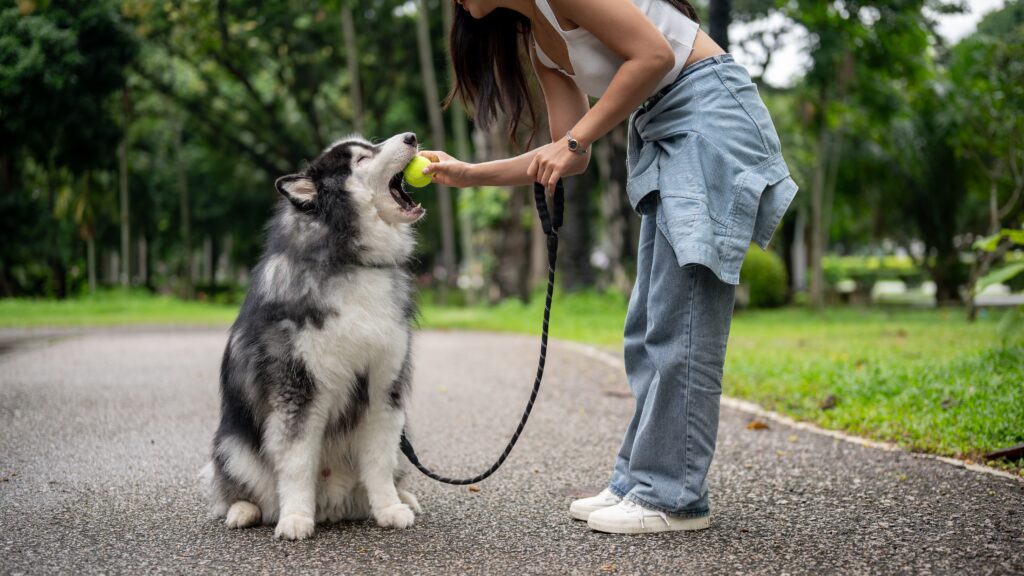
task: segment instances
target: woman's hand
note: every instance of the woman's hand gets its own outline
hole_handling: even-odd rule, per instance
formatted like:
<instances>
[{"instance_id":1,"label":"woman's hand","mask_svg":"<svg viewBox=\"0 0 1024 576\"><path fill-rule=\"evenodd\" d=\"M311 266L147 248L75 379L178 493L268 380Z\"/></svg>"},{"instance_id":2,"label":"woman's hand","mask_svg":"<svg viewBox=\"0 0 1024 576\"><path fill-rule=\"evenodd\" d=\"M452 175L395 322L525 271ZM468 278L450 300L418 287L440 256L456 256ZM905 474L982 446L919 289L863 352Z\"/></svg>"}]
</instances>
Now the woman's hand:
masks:
<instances>
[{"instance_id":1,"label":"woman's hand","mask_svg":"<svg viewBox=\"0 0 1024 576\"><path fill-rule=\"evenodd\" d=\"M419 155L426 157L432 162L424 169L424 173L432 175L434 183L455 187L466 187L478 184L472 179L471 170L473 164L460 161L442 151L420 151Z\"/></svg>"},{"instance_id":2,"label":"woman's hand","mask_svg":"<svg viewBox=\"0 0 1024 576\"><path fill-rule=\"evenodd\" d=\"M558 180L563 177L582 173L586 168L589 161L589 154L584 155L573 152L568 149L567 137L563 137L559 141L540 147L528 169L527 173L534 181L544 185L548 196L552 196Z\"/></svg>"}]
</instances>

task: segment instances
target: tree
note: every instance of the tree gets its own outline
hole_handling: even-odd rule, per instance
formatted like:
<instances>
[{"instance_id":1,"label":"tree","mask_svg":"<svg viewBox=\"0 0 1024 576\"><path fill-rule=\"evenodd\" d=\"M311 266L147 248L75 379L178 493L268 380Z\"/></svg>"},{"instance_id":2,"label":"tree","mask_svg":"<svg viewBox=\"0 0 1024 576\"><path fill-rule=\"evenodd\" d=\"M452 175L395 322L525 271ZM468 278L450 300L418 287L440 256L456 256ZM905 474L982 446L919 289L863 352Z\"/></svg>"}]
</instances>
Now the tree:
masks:
<instances>
[{"instance_id":1,"label":"tree","mask_svg":"<svg viewBox=\"0 0 1024 576\"><path fill-rule=\"evenodd\" d=\"M804 82L804 97L808 110L808 128L817 134L818 158L811 187L811 304L817 308L823 307L825 290L822 258L827 245L830 213L843 156L844 141L854 135L868 133L870 127L885 124L898 109L900 91L910 83L918 82L926 69L929 39L928 22L922 10L926 0L847 0L831 3L814 0L798 0L787 5L787 15L810 32L812 66Z\"/></svg>"},{"instance_id":2,"label":"tree","mask_svg":"<svg viewBox=\"0 0 1024 576\"><path fill-rule=\"evenodd\" d=\"M46 171L47 213L51 219L55 214L62 169L66 168L72 178L93 169L107 166L120 138L120 126L113 120L111 96L124 85L126 66L136 55L136 42L109 1L54 0L38 6L28 3L0 10L0 142L0 165L5 166L5 181L13 193L22 194L20 175L28 158ZM47 226L46 259L50 264L53 294L63 298L67 291L66 270L69 242L62 235L66 227L55 220Z\"/></svg>"},{"instance_id":3,"label":"tree","mask_svg":"<svg viewBox=\"0 0 1024 576\"><path fill-rule=\"evenodd\" d=\"M724 50L729 51L729 37L728 28L731 22L731 4L730 0L709 0L709 26L708 24L709 36Z\"/></svg>"},{"instance_id":4,"label":"tree","mask_svg":"<svg viewBox=\"0 0 1024 576\"><path fill-rule=\"evenodd\" d=\"M957 149L968 162L973 176L982 189L987 191L988 219L985 235L998 235L1001 229L1017 227L1022 216L1021 200L1024 189L1024 103L1024 31L1014 31L1004 40L983 35L964 41L955 50L950 75L956 87L955 95L958 111L963 119L963 129L956 136ZM984 276L1005 250L994 249L978 251L968 284L970 292L979 277ZM973 319L975 313L972 296L969 316Z\"/></svg>"},{"instance_id":5,"label":"tree","mask_svg":"<svg viewBox=\"0 0 1024 576\"><path fill-rule=\"evenodd\" d=\"M421 72L424 86L425 105L430 121L432 141L434 146L439 148L445 146L445 136L438 87L434 67L427 5L426 0L418 0L417 35L417 42ZM441 223L442 264L444 269L444 277L439 287L440 298L442 303L446 302L448 287L457 276L451 194L448 186L436 185Z\"/></svg>"}]
</instances>

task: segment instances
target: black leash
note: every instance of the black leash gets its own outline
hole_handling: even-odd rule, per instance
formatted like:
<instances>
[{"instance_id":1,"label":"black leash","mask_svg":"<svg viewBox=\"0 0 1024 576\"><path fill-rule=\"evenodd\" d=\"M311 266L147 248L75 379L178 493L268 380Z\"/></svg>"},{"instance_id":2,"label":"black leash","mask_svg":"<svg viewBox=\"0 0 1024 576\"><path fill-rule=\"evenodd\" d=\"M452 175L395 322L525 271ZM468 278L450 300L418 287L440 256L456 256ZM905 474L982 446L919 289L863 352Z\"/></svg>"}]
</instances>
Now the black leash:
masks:
<instances>
[{"instance_id":1,"label":"black leash","mask_svg":"<svg viewBox=\"0 0 1024 576\"><path fill-rule=\"evenodd\" d=\"M559 179L556 186L551 212L549 215L544 186L534 183L534 196L537 210L543 230L547 238L548 266L548 278L541 341L541 347L536 376L532 391L518 426L501 455L490 468L478 475L468 479L455 479L442 476L432 471L420 462L411 443L403 432L401 438L401 450L412 464L421 472L428 477L439 482L456 485L464 485L476 483L489 477L501 467L511 452L523 431L532 410L540 389L546 360L549 321L554 285L558 243L558 229L562 224L564 201L563 185Z\"/></svg>"}]
</instances>

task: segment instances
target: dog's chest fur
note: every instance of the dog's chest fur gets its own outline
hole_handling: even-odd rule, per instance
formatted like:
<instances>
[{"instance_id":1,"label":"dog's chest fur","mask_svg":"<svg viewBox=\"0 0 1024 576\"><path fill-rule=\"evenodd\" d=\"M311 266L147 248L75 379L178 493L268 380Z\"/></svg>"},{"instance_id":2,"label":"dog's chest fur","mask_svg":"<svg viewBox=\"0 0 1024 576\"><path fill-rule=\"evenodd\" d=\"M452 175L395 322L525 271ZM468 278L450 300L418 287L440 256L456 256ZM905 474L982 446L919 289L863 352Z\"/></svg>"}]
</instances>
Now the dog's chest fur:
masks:
<instances>
[{"instance_id":1,"label":"dog's chest fur","mask_svg":"<svg viewBox=\"0 0 1024 576\"><path fill-rule=\"evenodd\" d=\"M403 359L407 351L410 328L411 287L407 272L399 268L360 268L330 280L324 291L323 298L329 311L321 328L312 327L302 330L296 335L295 346L319 383L329 388L352 383L355 378L367 378L372 370L384 369Z\"/></svg>"}]
</instances>

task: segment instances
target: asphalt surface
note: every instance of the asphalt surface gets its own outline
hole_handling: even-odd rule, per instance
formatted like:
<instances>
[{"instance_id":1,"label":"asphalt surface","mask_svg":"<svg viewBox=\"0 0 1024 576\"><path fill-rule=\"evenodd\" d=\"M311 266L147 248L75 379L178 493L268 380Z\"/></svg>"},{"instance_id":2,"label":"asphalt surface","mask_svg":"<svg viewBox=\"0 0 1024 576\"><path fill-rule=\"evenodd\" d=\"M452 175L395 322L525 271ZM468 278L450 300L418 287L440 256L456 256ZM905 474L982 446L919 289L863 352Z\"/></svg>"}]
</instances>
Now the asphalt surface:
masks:
<instances>
[{"instance_id":1,"label":"asphalt surface","mask_svg":"<svg viewBox=\"0 0 1024 576\"><path fill-rule=\"evenodd\" d=\"M226 329L179 332L138 330L80 334L8 333L0 339L0 574L154 573L511 574L894 574L1024 574L1024 484L901 453L880 451L772 423L768 430L748 430L749 414L723 409L718 452L712 468L713 525L705 532L628 536L601 535L568 518L570 498L600 490L632 409L623 374L556 342L550 351L547 378L529 425L505 467L475 490L438 485L417 474L409 485L426 510L409 531L385 530L366 522L320 526L312 540L297 543L273 541L271 527L232 531L207 516L196 475L205 458L217 417L217 375ZM417 334L411 421L422 460L450 474L472 474L490 464L514 428L533 379L538 344L532 338L469 333L428 332Z\"/></svg>"}]
</instances>

